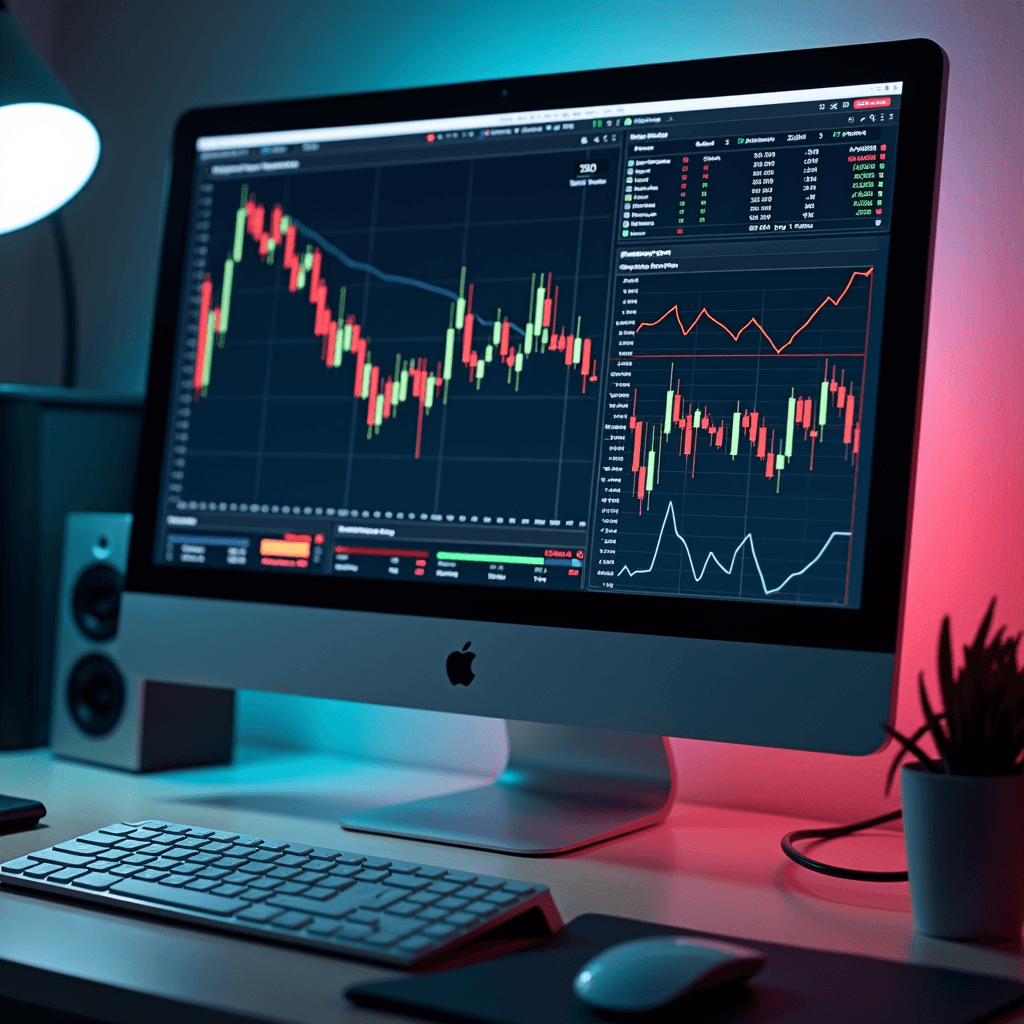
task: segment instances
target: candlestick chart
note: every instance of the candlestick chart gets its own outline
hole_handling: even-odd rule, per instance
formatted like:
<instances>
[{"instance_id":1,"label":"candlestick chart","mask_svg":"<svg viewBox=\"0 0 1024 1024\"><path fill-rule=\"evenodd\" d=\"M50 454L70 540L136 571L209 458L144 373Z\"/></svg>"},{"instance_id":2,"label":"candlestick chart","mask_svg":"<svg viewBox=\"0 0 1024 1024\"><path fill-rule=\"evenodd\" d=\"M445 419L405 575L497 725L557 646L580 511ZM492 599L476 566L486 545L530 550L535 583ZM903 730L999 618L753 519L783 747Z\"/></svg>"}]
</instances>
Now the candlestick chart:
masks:
<instances>
[{"instance_id":1,"label":"candlestick chart","mask_svg":"<svg viewBox=\"0 0 1024 1024\"><path fill-rule=\"evenodd\" d=\"M602 502L616 532L603 541L604 577L618 589L714 596L843 603L850 601L850 554L854 536L858 472L872 416L868 343L874 272L872 268L769 268L624 278L618 282L619 357L609 392L609 414L619 419L606 436Z\"/></svg>"},{"instance_id":2,"label":"candlestick chart","mask_svg":"<svg viewBox=\"0 0 1024 1024\"><path fill-rule=\"evenodd\" d=\"M188 399L188 467L180 466L180 498L342 509L586 519L589 502L604 359L611 195L582 196L567 185L562 157L533 156L506 162L464 160L377 168L333 168L307 176L213 182L196 224L189 320L182 343L181 390Z\"/></svg>"}]
</instances>

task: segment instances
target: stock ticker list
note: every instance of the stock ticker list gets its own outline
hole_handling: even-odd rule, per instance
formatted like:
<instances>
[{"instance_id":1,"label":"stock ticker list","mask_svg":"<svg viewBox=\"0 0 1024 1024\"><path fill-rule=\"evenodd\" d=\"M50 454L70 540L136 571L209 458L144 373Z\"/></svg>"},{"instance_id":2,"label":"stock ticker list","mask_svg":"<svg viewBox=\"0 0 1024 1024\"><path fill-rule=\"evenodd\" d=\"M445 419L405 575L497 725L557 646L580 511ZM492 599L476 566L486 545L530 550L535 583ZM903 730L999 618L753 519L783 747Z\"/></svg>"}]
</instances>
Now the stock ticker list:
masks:
<instances>
[{"instance_id":1,"label":"stock ticker list","mask_svg":"<svg viewBox=\"0 0 1024 1024\"><path fill-rule=\"evenodd\" d=\"M860 580L859 553L876 416L874 402L898 111L896 96L866 105L805 103L456 131L202 154L197 163L164 475L164 522L153 557L166 564L516 587L624 592L857 606Z\"/></svg>"}]
</instances>

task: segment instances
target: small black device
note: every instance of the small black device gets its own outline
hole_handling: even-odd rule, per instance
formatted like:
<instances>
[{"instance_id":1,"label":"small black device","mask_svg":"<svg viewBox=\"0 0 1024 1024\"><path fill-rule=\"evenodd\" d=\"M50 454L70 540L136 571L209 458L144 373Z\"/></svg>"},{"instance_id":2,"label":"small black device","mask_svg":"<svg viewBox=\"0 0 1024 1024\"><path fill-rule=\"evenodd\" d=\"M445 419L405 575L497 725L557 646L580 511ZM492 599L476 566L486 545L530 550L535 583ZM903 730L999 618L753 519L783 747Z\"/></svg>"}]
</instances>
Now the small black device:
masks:
<instances>
[{"instance_id":1,"label":"small black device","mask_svg":"<svg viewBox=\"0 0 1024 1024\"><path fill-rule=\"evenodd\" d=\"M32 829L47 812L42 802L10 796L0 795L0 834Z\"/></svg>"}]
</instances>

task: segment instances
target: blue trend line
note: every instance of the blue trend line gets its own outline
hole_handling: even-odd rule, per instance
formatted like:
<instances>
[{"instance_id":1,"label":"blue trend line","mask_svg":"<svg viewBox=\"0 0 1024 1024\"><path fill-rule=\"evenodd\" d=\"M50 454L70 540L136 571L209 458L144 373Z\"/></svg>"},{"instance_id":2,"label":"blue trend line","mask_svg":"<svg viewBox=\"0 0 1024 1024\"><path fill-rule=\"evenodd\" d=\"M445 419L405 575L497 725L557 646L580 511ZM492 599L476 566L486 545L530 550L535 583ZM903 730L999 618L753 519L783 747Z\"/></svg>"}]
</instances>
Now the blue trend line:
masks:
<instances>
[{"instance_id":1,"label":"blue trend line","mask_svg":"<svg viewBox=\"0 0 1024 1024\"><path fill-rule=\"evenodd\" d=\"M833 531L816 556L802 569L789 575L779 586L768 589L754 546L752 534L748 533L741 541L734 551L728 568L710 551L698 575L687 540L679 533L673 503L669 501L659 534L657 543L649 568L633 570L624 565L618 574L627 573L631 578L637 575L653 571L667 523L671 515L674 533L685 548L695 582L700 582L704 576L711 560L727 575L731 575L737 558L744 545L749 542L751 553L766 596L777 593L793 579L806 573L813 565L819 561L835 537L851 537L851 531Z\"/></svg>"},{"instance_id":2,"label":"blue trend line","mask_svg":"<svg viewBox=\"0 0 1024 1024\"><path fill-rule=\"evenodd\" d=\"M455 292L445 288L405 276L386 273L366 262L355 260L315 231L309 228L296 219L291 222L298 231L320 245L322 249L341 261L347 268L371 274L383 282L405 285L445 297L453 301L458 300L459 295ZM486 319L474 313L474 320L485 327L492 327L496 321ZM510 322L510 329L525 337L525 330Z\"/></svg>"}]
</instances>

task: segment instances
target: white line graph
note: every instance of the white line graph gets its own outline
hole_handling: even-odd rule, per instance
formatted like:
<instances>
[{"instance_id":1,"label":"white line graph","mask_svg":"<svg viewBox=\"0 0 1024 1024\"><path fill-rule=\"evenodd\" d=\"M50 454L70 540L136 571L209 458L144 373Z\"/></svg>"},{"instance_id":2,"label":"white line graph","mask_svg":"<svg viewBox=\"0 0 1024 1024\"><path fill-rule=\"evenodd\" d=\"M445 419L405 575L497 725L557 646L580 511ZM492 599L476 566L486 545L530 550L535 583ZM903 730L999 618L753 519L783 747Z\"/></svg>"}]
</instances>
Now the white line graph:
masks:
<instances>
[{"instance_id":1,"label":"white line graph","mask_svg":"<svg viewBox=\"0 0 1024 1024\"><path fill-rule=\"evenodd\" d=\"M765 580L755 548L752 534L748 533L736 547L727 568L718 558L713 551L709 552L698 575L692 556L689 545L678 529L673 502L669 501L658 536L658 540L649 567L633 570L624 565L616 575L627 573L630 578L653 571L670 516L675 535L684 547L695 582L699 583L703 578L712 560L724 574L731 576L738 556L744 545L749 542L751 554L760 579L765 596L779 592L793 579L802 575L820 560L835 537L851 537L851 531L833 531L814 558L800 570L792 573L778 586L769 588Z\"/></svg>"}]
</instances>

